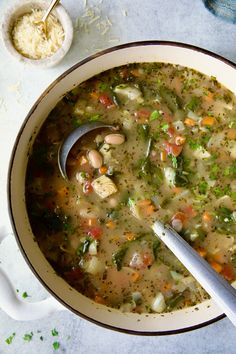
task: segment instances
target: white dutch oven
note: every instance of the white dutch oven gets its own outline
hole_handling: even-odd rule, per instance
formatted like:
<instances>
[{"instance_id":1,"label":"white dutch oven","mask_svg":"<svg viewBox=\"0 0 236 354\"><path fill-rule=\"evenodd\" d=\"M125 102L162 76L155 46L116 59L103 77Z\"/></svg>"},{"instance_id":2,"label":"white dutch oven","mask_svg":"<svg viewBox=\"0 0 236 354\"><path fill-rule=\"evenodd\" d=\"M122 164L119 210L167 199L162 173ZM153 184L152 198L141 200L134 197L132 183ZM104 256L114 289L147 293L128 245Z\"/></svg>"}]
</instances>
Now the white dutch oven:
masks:
<instances>
[{"instance_id":1,"label":"white dutch oven","mask_svg":"<svg viewBox=\"0 0 236 354\"><path fill-rule=\"evenodd\" d=\"M43 255L34 239L27 214L25 202L25 177L29 151L36 135L49 113L65 93L80 83L101 72L110 68L134 62L163 62L183 65L197 70L209 76L214 76L224 85L236 94L236 65L210 52L191 46L178 43L151 41L145 42L132 43L115 47L94 55L77 64L60 76L39 98L27 116L17 137L10 162L8 181L8 192L9 212L16 239L23 255L36 276L51 294L52 297L42 302L34 304L26 304L16 299L13 289L4 273L0 273L1 290L0 295L0 306L10 315L16 319L36 319L58 310L68 308L77 314L98 324L114 329L131 333L151 335L177 333L197 328L211 323L223 317L221 310L216 306L212 300L208 300L196 306L166 314L143 314L123 313L96 303L80 294L58 276Z\"/></svg>"}]
</instances>

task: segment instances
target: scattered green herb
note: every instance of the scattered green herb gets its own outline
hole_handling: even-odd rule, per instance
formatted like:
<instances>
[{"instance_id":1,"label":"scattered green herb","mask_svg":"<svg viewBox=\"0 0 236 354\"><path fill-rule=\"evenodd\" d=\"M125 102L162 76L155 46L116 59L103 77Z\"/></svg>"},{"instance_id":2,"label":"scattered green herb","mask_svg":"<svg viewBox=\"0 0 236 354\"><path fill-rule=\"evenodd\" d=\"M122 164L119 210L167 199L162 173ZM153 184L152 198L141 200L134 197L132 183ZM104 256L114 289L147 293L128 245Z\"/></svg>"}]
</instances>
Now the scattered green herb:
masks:
<instances>
[{"instance_id":1,"label":"scattered green herb","mask_svg":"<svg viewBox=\"0 0 236 354\"><path fill-rule=\"evenodd\" d=\"M53 336L58 336L58 332L55 328L51 330L52 337Z\"/></svg>"},{"instance_id":2,"label":"scattered green herb","mask_svg":"<svg viewBox=\"0 0 236 354\"><path fill-rule=\"evenodd\" d=\"M173 156L171 156L172 164L173 167L176 168L178 167L178 162L177 157Z\"/></svg>"},{"instance_id":3,"label":"scattered green herb","mask_svg":"<svg viewBox=\"0 0 236 354\"><path fill-rule=\"evenodd\" d=\"M153 248L152 246L154 258L156 261L158 257L158 252L160 248L161 244L159 240L157 239L156 238L153 242Z\"/></svg>"},{"instance_id":4,"label":"scattered green herb","mask_svg":"<svg viewBox=\"0 0 236 354\"><path fill-rule=\"evenodd\" d=\"M139 134L141 138L145 141L148 140L150 131L150 128L148 124L138 124L137 127L138 134Z\"/></svg>"},{"instance_id":5,"label":"scattered green herb","mask_svg":"<svg viewBox=\"0 0 236 354\"><path fill-rule=\"evenodd\" d=\"M96 121L100 119L101 117L101 115L99 114L94 114L96 115L92 115L89 119L89 121Z\"/></svg>"},{"instance_id":6,"label":"scattered green herb","mask_svg":"<svg viewBox=\"0 0 236 354\"><path fill-rule=\"evenodd\" d=\"M167 304L167 309L170 310L174 309L178 304L180 302L184 299L184 296L182 294L178 294L174 296L167 301L166 306Z\"/></svg>"},{"instance_id":7,"label":"scattered green herb","mask_svg":"<svg viewBox=\"0 0 236 354\"><path fill-rule=\"evenodd\" d=\"M158 110L154 110L150 115L149 120L152 121L156 120L157 119L161 116L161 114Z\"/></svg>"},{"instance_id":8,"label":"scattered green herb","mask_svg":"<svg viewBox=\"0 0 236 354\"><path fill-rule=\"evenodd\" d=\"M12 342L16 334L15 332L13 333L11 333L13 334L9 336L5 341L9 346Z\"/></svg>"},{"instance_id":9,"label":"scattered green herb","mask_svg":"<svg viewBox=\"0 0 236 354\"><path fill-rule=\"evenodd\" d=\"M112 256L112 260L118 271L120 271L122 267L123 260L125 256L128 249L128 247L126 246L122 246L122 247L115 252L114 252Z\"/></svg>"},{"instance_id":10,"label":"scattered green herb","mask_svg":"<svg viewBox=\"0 0 236 354\"><path fill-rule=\"evenodd\" d=\"M29 332L31 333L27 333L23 336L23 340L28 341L26 342L30 342L32 340L33 336L33 332Z\"/></svg>"},{"instance_id":11,"label":"scattered green herb","mask_svg":"<svg viewBox=\"0 0 236 354\"><path fill-rule=\"evenodd\" d=\"M91 241L91 239L89 238L87 238L82 242L81 243L77 249L77 254L78 256L82 256L88 252Z\"/></svg>"},{"instance_id":12,"label":"scattered green herb","mask_svg":"<svg viewBox=\"0 0 236 354\"><path fill-rule=\"evenodd\" d=\"M60 343L56 341L56 342L53 343L53 346L54 350L58 350L60 346Z\"/></svg>"},{"instance_id":13,"label":"scattered green herb","mask_svg":"<svg viewBox=\"0 0 236 354\"><path fill-rule=\"evenodd\" d=\"M175 112L182 107L182 103L180 98L174 91L167 87L163 86L159 88L159 93L162 98L165 102L170 110L173 112Z\"/></svg>"},{"instance_id":14,"label":"scattered green herb","mask_svg":"<svg viewBox=\"0 0 236 354\"><path fill-rule=\"evenodd\" d=\"M165 133L168 129L169 127L169 125L170 124L166 123L162 125L161 128Z\"/></svg>"},{"instance_id":15,"label":"scattered green herb","mask_svg":"<svg viewBox=\"0 0 236 354\"><path fill-rule=\"evenodd\" d=\"M201 146L202 145L197 142L191 139L190 138L188 142L189 144L189 145L192 150L196 150L201 147Z\"/></svg>"},{"instance_id":16,"label":"scattered green herb","mask_svg":"<svg viewBox=\"0 0 236 354\"><path fill-rule=\"evenodd\" d=\"M201 104L201 98L196 96L193 96L190 100L185 106L185 109L191 111L195 112L200 106Z\"/></svg>"},{"instance_id":17,"label":"scattered green herb","mask_svg":"<svg viewBox=\"0 0 236 354\"><path fill-rule=\"evenodd\" d=\"M107 83L101 82L100 82L98 86L99 90L102 92L106 91L108 88L108 87Z\"/></svg>"},{"instance_id":18,"label":"scattered green herb","mask_svg":"<svg viewBox=\"0 0 236 354\"><path fill-rule=\"evenodd\" d=\"M204 180L202 181L200 181L198 187L200 195L201 194L206 194L208 187L208 183Z\"/></svg>"},{"instance_id":19,"label":"scattered green herb","mask_svg":"<svg viewBox=\"0 0 236 354\"><path fill-rule=\"evenodd\" d=\"M26 293L28 292L23 292L22 297L25 298L29 297L30 296Z\"/></svg>"}]
</instances>

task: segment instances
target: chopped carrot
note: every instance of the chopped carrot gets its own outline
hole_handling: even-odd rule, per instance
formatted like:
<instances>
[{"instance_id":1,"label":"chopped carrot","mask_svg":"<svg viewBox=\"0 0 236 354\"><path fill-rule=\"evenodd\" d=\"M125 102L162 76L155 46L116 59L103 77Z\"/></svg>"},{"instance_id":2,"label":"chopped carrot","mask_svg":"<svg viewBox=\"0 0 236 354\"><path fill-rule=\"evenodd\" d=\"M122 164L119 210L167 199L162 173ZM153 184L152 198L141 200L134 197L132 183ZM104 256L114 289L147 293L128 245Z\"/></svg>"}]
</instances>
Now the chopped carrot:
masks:
<instances>
[{"instance_id":1,"label":"chopped carrot","mask_svg":"<svg viewBox=\"0 0 236 354\"><path fill-rule=\"evenodd\" d=\"M201 122L200 122L202 126L213 126L216 122L215 118L211 116L205 116L207 117L203 117L201 120Z\"/></svg>"},{"instance_id":2,"label":"chopped carrot","mask_svg":"<svg viewBox=\"0 0 236 354\"><path fill-rule=\"evenodd\" d=\"M101 304L105 304L105 301L103 297L99 295L95 295L94 300L95 302Z\"/></svg>"},{"instance_id":3,"label":"chopped carrot","mask_svg":"<svg viewBox=\"0 0 236 354\"><path fill-rule=\"evenodd\" d=\"M99 168L99 173L104 175L105 174L106 174L108 170L107 166L104 165Z\"/></svg>"},{"instance_id":4,"label":"chopped carrot","mask_svg":"<svg viewBox=\"0 0 236 354\"><path fill-rule=\"evenodd\" d=\"M205 211L202 216L202 220L207 223L210 223L212 220L212 216L209 212Z\"/></svg>"},{"instance_id":5,"label":"chopped carrot","mask_svg":"<svg viewBox=\"0 0 236 354\"><path fill-rule=\"evenodd\" d=\"M186 118L184 121L184 123L188 126L195 126L197 124L196 121L190 118Z\"/></svg>"},{"instance_id":6,"label":"chopped carrot","mask_svg":"<svg viewBox=\"0 0 236 354\"><path fill-rule=\"evenodd\" d=\"M95 99L98 99L99 95L99 93L95 91L92 91L90 94L91 97Z\"/></svg>"},{"instance_id":7,"label":"chopped carrot","mask_svg":"<svg viewBox=\"0 0 236 354\"><path fill-rule=\"evenodd\" d=\"M167 152L165 151L161 151L160 155L160 159L163 163L164 162L167 160Z\"/></svg>"},{"instance_id":8,"label":"chopped carrot","mask_svg":"<svg viewBox=\"0 0 236 354\"><path fill-rule=\"evenodd\" d=\"M175 139L175 144L178 145L183 145L185 143L186 139L186 137L182 136L176 136Z\"/></svg>"},{"instance_id":9,"label":"chopped carrot","mask_svg":"<svg viewBox=\"0 0 236 354\"><path fill-rule=\"evenodd\" d=\"M135 271L131 273L131 278L133 282L136 282L140 277L140 273L136 271Z\"/></svg>"},{"instance_id":10,"label":"chopped carrot","mask_svg":"<svg viewBox=\"0 0 236 354\"><path fill-rule=\"evenodd\" d=\"M151 200L149 199L143 199L145 200L140 200L138 203L138 205L141 209L142 214L145 216L150 216L155 210L155 206L153 205Z\"/></svg>"},{"instance_id":11,"label":"chopped carrot","mask_svg":"<svg viewBox=\"0 0 236 354\"><path fill-rule=\"evenodd\" d=\"M223 263L223 256L222 252L218 252L214 254L213 253L212 257L214 260L215 261L219 263Z\"/></svg>"},{"instance_id":12,"label":"chopped carrot","mask_svg":"<svg viewBox=\"0 0 236 354\"><path fill-rule=\"evenodd\" d=\"M111 220L109 221L105 224L108 229L114 229L116 226L115 222Z\"/></svg>"},{"instance_id":13,"label":"chopped carrot","mask_svg":"<svg viewBox=\"0 0 236 354\"><path fill-rule=\"evenodd\" d=\"M198 247L196 250L200 256L204 258L207 254L207 251L202 247Z\"/></svg>"},{"instance_id":14,"label":"chopped carrot","mask_svg":"<svg viewBox=\"0 0 236 354\"><path fill-rule=\"evenodd\" d=\"M124 232L124 234L127 240L130 241L134 240L136 235L134 234L136 233L130 232Z\"/></svg>"},{"instance_id":15,"label":"chopped carrot","mask_svg":"<svg viewBox=\"0 0 236 354\"><path fill-rule=\"evenodd\" d=\"M87 225L91 227L92 226L96 226L97 224L97 219L95 218L90 218L86 219L87 221Z\"/></svg>"},{"instance_id":16,"label":"chopped carrot","mask_svg":"<svg viewBox=\"0 0 236 354\"><path fill-rule=\"evenodd\" d=\"M213 99L213 93L209 91L208 91L207 95L204 95L203 97L206 102L210 103Z\"/></svg>"},{"instance_id":17,"label":"chopped carrot","mask_svg":"<svg viewBox=\"0 0 236 354\"><path fill-rule=\"evenodd\" d=\"M173 193L178 194L182 191L182 188L180 187L173 187L172 190Z\"/></svg>"},{"instance_id":18,"label":"chopped carrot","mask_svg":"<svg viewBox=\"0 0 236 354\"><path fill-rule=\"evenodd\" d=\"M215 261L211 261L210 264L214 270L218 273L220 273L221 272L223 268L222 265Z\"/></svg>"},{"instance_id":19,"label":"chopped carrot","mask_svg":"<svg viewBox=\"0 0 236 354\"><path fill-rule=\"evenodd\" d=\"M140 207L144 206L148 206L152 203L150 199L143 199L145 200L140 200L138 203L138 204Z\"/></svg>"},{"instance_id":20,"label":"chopped carrot","mask_svg":"<svg viewBox=\"0 0 236 354\"><path fill-rule=\"evenodd\" d=\"M147 207L145 211L145 215L148 216L152 215L155 210L155 206L153 205L151 205Z\"/></svg>"}]
</instances>

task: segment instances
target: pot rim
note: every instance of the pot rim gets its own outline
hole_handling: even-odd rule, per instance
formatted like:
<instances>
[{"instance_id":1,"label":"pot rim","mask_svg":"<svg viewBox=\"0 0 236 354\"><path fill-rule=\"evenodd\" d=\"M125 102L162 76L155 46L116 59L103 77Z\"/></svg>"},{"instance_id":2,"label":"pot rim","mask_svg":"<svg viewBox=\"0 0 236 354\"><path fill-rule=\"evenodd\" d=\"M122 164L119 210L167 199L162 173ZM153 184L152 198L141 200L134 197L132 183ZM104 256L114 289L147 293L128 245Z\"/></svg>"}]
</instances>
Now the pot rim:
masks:
<instances>
[{"instance_id":1,"label":"pot rim","mask_svg":"<svg viewBox=\"0 0 236 354\"><path fill-rule=\"evenodd\" d=\"M128 334L148 336L155 336L177 334L187 332L207 326L220 320L227 316L223 314L214 318L192 326L180 328L176 330L155 331L139 331L122 328L112 325L105 324L101 322L83 314L68 304L61 298L48 286L35 269L30 260L22 244L16 228L12 210L11 199L11 177L14 158L18 143L28 121L33 113L46 95L65 77L76 69L88 62L96 58L115 51L122 49L134 47L154 45L180 47L184 49L188 49L202 53L212 57L236 69L236 64L220 55L206 49L204 49L194 45L180 42L156 40L149 40L145 41L140 41L130 42L108 48L89 56L75 64L64 72L50 84L38 98L26 116L16 137L12 150L9 162L7 177L7 196L8 210L10 221L16 241L25 260L31 270L36 277L52 296L58 300L61 304L74 313L87 320L104 328Z\"/></svg>"}]
</instances>

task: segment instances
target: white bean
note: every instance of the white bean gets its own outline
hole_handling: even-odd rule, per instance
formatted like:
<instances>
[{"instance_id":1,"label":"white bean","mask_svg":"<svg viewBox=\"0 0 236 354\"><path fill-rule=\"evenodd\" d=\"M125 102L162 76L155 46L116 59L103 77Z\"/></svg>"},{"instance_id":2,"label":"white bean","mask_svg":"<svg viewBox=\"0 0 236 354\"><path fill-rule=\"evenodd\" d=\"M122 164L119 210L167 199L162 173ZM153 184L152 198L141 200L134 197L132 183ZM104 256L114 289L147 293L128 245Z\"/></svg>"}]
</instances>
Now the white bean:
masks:
<instances>
[{"instance_id":1,"label":"white bean","mask_svg":"<svg viewBox=\"0 0 236 354\"><path fill-rule=\"evenodd\" d=\"M88 158L90 163L93 168L99 168L101 167L103 163L103 159L101 155L98 151L94 150L90 150L88 154Z\"/></svg>"},{"instance_id":2,"label":"white bean","mask_svg":"<svg viewBox=\"0 0 236 354\"><path fill-rule=\"evenodd\" d=\"M120 145L124 143L125 139L124 135L120 134L110 134L106 136L105 137L104 139L105 143L113 145Z\"/></svg>"}]
</instances>

